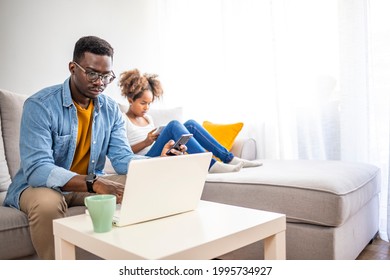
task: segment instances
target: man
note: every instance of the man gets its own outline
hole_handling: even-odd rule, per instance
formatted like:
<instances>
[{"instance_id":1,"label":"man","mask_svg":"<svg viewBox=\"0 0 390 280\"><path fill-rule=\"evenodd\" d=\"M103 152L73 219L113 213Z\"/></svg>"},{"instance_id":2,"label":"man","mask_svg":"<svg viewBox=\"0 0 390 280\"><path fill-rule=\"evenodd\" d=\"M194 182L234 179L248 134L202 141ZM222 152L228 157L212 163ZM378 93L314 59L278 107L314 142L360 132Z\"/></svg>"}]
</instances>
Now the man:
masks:
<instances>
[{"instance_id":1,"label":"man","mask_svg":"<svg viewBox=\"0 0 390 280\"><path fill-rule=\"evenodd\" d=\"M112 70L113 58L113 49L109 43L99 37L87 36L79 39L75 45L73 59L69 64L70 77L62 84L49 87L38 92L27 99L24 105L21 123L20 143L21 166L8 190L4 205L17 208L26 213L28 217L33 245L40 259L54 259L54 242L52 226L52 219L64 217L68 207L84 205L84 197L95 193L104 194L113 194L117 196L117 203L121 202L124 186L125 176L117 176L119 180L114 181L96 175L103 175L106 156L110 159L115 171L120 175L125 175L130 160L146 158L134 154L129 146L121 113L115 101L102 93L108 84L116 78ZM174 143L170 140L163 151L162 156Z\"/></svg>"}]
</instances>

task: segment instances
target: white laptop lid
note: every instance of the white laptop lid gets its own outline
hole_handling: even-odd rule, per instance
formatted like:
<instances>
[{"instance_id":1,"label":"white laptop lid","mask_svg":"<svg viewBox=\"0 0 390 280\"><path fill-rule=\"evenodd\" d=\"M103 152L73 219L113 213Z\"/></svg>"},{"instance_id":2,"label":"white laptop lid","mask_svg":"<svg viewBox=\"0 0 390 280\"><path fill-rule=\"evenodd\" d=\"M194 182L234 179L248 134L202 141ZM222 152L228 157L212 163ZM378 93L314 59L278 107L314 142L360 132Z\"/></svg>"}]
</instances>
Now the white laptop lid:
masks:
<instances>
[{"instance_id":1,"label":"white laptop lid","mask_svg":"<svg viewBox=\"0 0 390 280\"><path fill-rule=\"evenodd\" d=\"M114 225L119 226L123 226L155 219L188 211L193 210L196 208L201 197L212 155L212 153L206 153L192 154L180 156L160 157L138 160L133 160L130 162L121 207L116 213L114 217Z\"/></svg>"}]
</instances>

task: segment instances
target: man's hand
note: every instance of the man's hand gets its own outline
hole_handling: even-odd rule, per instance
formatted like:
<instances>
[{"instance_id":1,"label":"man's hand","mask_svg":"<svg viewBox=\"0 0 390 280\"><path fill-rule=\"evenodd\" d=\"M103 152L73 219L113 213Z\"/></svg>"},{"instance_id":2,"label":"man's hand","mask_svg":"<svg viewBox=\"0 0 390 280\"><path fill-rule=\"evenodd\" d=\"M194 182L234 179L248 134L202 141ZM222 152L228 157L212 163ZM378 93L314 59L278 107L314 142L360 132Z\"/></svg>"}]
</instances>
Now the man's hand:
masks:
<instances>
[{"instance_id":1,"label":"man's hand","mask_svg":"<svg viewBox=\"0 0 390 280\"><path fill-rule=\"evenodd\" d=\"M112 181L108 180L103 177L98 177L98 179L94 182L93 187L93 191L98 194L111 194L116 195L117 199L117 203L121 203L124 189L124 185L117 182ZM61 189L63 191L84 192L87 192L86 175L76 175L69 180Z\"/></svg>"},{"instance_id":2,"label":"man's hand","mask_svg":"<svg viewBox=\"0 0 390 280\"><path fill-rule=\"evenodd\" d=\"M169 140L164 146L162 150L161 156L167 156L167 154L168 150L172 148L175 143L174 140ZM181 145L180 147L180 151L176 150L177 149L172 149L171 152L176 155L183 155L187 150L187 149L186 145Z\"/></svg>"},{"instance_id":3,"label":"man's hand","mask_svg":"<svg viewBox=\"0 0 390 280\"><path fill-rule=\"evenodd\" d=\"M108 180L102 177L99 177L95 182L93 186L94 191L99 194L111 194L116 195L117 199L117 204L121 203L122 201L124 189L124 185L120 184L120 183Z\"/></svg>"}]
</instances>

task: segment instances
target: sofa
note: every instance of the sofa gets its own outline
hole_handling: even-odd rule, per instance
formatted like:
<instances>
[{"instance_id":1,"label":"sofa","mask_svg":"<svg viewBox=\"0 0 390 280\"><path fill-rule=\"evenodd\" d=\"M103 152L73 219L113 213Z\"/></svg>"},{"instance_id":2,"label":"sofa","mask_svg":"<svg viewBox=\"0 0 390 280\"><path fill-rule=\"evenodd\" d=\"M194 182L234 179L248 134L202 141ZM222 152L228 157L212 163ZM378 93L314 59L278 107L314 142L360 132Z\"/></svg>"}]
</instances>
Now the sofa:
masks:
<instances>
[{"instance_id":1,"label":"sofa","mask_svg":"<svg viewBox=\"0 0 390 280\"><path fill-rule=\"evenodd\" d=\"M209 174L207 178L202 196L204 200L282 213L287 215L286 250L287 259L317 259L355 259L368 243L374 238L378 231L379 217L380 169L374 165L339 161L301 160L283 160L261 159L263 165L259 167L247 168L235 173ZM18 142L22 105L27 96L0 89L0 205L2 205L7 189L20 164ZM16 209L0 206L0 259L36 259L37 257L31 242L26 214ZM261 241L218 257L222 259L262 259L263 245ZM255 140L238 136L230 150L237 156L251 160L255 159L257 154ZM171 109L155 109L150 112L156 121L156 125L162 125L171 119L183 120L182 107ZM68 211L69 216L84 213L85 207L71 207ZM94 259L94 256L78 250L77 259ZM110 173L110 165L108 161L106 170ZM122 111L127 106L121 106Z\"/></svg>"},{"instance_id":2,"label":"sofa","mask_svg":"<svg viewBox=\"0 0 390 280\"><path fill-rule=\"evenodd\" d=\"M28 96L0 89L0 189L0 240L2 244L0 248L0 259L38 259L30 238L27 216L22 212L16 209L2 206L8 187L19 168L20 163L19 152L19 138L20 122L23 103ZM156 126L163 125L173 119L182 120L183 112L182 108L170 108L168 109L161 109L151 110L150 113L154 118ZM232 150L249 159L254 159L255 142L251 139L245 140L237 140ZM96 257L78 248L75 255L79 259L95 259ZM85 207L72 207L68 209L68 215L73 215L85 213ZM114 172L109 160L107 158L106 171L109 174ZM126 105L119 104L122 111L127 109Z\"/></svg>"}]
</instances>

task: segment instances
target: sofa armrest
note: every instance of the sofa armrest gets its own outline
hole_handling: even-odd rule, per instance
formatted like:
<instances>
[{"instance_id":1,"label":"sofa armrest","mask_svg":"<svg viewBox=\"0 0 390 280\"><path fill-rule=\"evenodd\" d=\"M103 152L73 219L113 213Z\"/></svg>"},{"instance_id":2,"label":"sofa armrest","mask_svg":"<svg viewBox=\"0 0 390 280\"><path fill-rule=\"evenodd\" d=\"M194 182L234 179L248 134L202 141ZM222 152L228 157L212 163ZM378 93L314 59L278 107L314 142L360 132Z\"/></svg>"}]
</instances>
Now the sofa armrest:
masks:
<instances>
[{"instance_id":1,"label":"sofa armrest","mask_svg":"<svg viewBox=\"0 0 390 280\"><path fill-rule=\"evenodd\" d=\"M234 155L243 159L250 160L255 160L256 158L257 152L256 147L256 143L255 139L251 138L238 138L240 139L236 139L232 147L231 151Z\"/></svg>"}]
</instances>

